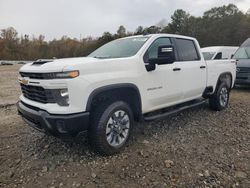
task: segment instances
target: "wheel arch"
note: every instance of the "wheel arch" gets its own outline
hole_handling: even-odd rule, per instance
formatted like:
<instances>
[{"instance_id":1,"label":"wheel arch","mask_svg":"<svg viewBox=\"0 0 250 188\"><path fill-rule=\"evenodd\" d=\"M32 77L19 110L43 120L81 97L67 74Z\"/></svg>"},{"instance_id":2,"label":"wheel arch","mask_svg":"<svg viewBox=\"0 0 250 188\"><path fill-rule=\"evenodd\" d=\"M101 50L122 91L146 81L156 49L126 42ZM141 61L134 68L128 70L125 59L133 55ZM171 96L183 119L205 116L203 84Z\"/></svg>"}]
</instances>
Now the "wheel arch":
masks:
<instances>
[{"instance_id":1,"label":"wheel arch","mask_svg":"<svg viewBox=\"0 0 250 188\"><path fill-rule=\"evenodd\" d=\"M102 102L106 100L121 100L128 103L130 106L133 112L136 121L140 121L141 119L142 109L141 96L138 88L136 85L129 83L122 83L120 84L114 84L97 88L90 93L92 94L89 95L86 107L86 111L87 111L91 112L97 103Z\"/></svg>"},{"instance_id":2,"label":"wheel arch","mask_svg":"<svg viewBox=\"0 0 250 188\"><path fill-rule=\"evenodd\" d=\"M212 96L216 91L220 83L226 80L227 85L229 89L229 91L231 91L233 84L232 86L233 79L232 74L229 72L223 72L225 73L221 73L218 78L215 86L207 86L204 91L202 96L205 98L208 98Z\"/></svg>"},{"instance_id":3,"label":"wheel arch","mask_svg":"<svg viewBox=\"0 0 250 188\"><path fill-rule=\"evenodd\" d=\"M216 89L220 83L224 81L225 81L230 91L232 89L233 79L232 73L230 72L223 72L225 73L221 73L218 79L216 85Z\"/></svg>"}]
</instances>

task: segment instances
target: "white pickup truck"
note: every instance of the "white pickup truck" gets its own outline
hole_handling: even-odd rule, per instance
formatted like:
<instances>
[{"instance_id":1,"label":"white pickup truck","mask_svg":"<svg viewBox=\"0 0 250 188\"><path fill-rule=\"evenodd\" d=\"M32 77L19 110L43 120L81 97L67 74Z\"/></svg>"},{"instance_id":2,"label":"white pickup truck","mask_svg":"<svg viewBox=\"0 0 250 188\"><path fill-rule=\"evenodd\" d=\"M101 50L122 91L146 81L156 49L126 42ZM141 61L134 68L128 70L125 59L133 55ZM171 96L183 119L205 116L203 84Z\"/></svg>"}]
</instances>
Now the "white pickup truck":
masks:
<instances>
[{"instance_id":1,"label":"white pickup truck","mask_svg":"<svg viewBox=\"0 0 250 188\"><path fill-rule=\"evenodd\" d=\"M134 36L115 40L101 47L92 53L88 57L47 60L40 60L24 65L20 70L19 81L21 85L22 94L17 105L19 113L28 125L41 131L58 137L75 136L81 132L87 131L91 145L98 153L106 155L113 154L122 150L128 141L135 121L147 121L162 118L185 109L199 105L208 99L212 109L220 111L227 107L231 88L234 84L236 73L236 62L232 60L211 61L207 62L203 59L197 39L183 36L166 34L153 34L155 35Z\"/></svg>"}]
</instances>

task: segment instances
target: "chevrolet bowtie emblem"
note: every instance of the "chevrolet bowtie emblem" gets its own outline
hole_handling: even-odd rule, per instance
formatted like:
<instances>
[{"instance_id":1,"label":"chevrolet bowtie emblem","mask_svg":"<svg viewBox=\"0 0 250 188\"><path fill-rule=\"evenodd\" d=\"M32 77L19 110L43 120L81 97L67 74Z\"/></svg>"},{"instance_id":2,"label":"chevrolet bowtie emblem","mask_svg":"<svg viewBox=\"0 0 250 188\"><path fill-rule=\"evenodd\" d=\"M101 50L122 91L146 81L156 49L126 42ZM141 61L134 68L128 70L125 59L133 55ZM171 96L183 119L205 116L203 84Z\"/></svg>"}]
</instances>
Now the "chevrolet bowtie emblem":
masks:
<instances>
[{"instance_id":1,"label":"chevrolet bowtie emblem","mask_svg":"<svg viewBox=\"0 0 250 188\"><path fill-rule=\"evenodd\" d=\"M26 85L30 82L29 81L23 78L21 80L20 78L20 83Z\"/></svg>"}]
</instances>

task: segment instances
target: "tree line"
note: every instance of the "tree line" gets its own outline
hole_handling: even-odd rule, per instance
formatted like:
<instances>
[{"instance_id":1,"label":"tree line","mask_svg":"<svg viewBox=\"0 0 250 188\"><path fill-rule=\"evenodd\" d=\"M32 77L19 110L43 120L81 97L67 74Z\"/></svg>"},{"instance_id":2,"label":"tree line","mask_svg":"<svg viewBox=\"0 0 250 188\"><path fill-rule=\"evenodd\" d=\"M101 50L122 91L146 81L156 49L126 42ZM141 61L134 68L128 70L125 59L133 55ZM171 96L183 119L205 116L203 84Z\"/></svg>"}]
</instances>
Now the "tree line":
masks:
<instances>
[{"instance_id":1,"label":"tree line","mask_svg":"<svg viewBox=\"0 0 250 188\"><path fill-rule=\"evenodd\" d=\"M238 46L245 40L250 37L250 11L244 13L238 9L238 7L232 4L219 7L215 7L207 11L200 17L196 17L181 9L176 10L171 17L171 22L166 25L162 25L160 24L148 27L139 26L134 32L128 32L124 26L120 26L115 34L111 34L110 32L104 32L102 36L97 38L89 37L79 40L74 38L74 39L64 36L60 39L55 39L51 41L45 41L45 37L41 34L38 38L34 37L30 38L30 35L18 36L18 32L12 27L1 30L0 37L0 59L9 60L34 60L38 59L74 57L86 56L94 50L106 43L117 38L134 35L160 33L170 33L191 36L197 38L202 47L207 46L222 45Z\"/></svg>"}]
</instances>

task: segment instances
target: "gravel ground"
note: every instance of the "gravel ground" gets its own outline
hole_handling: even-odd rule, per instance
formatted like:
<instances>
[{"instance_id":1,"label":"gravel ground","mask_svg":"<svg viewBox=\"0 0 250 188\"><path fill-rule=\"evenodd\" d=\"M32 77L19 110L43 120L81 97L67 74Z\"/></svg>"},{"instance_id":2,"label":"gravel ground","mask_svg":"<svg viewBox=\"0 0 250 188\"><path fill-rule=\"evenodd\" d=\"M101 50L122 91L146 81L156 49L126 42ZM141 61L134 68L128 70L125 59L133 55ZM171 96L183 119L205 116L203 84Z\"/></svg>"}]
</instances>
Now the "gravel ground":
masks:
<instances>
[{"instance_id":1,"label":"gravel ground","mask_svg":"<svg viewBox=\"0 0 250 188\"><path fill-rule=\"evenodd\" d=\"M23 65L14 65L10 66L4 65L6 66L0 66L0 107L16 103L20 94L19 84L17 79L18 75L18 71L17 70Z\"/></svg>"},{"instance_id":2,"label":"gravel ground","mask_svg":"<svg viewBox=\"0 0 250 188\"><path fill-rule=\"evenodd\" d=\"M201 106L167 118L164 120L138 124L134 131L132 140L123 153L108 157L101 157L91 152L83 135L73 140L64 141L44 135L28 127L16 113L15 103L18 99L19 91L17 80L17 71L20 66L0 66L0 120L0 187L37 187L153 187L250 187L250 89L237 89L232 91L229 108L222 112L215 112L210 110L207 104Z\"/></svg>"}]
</instances>

